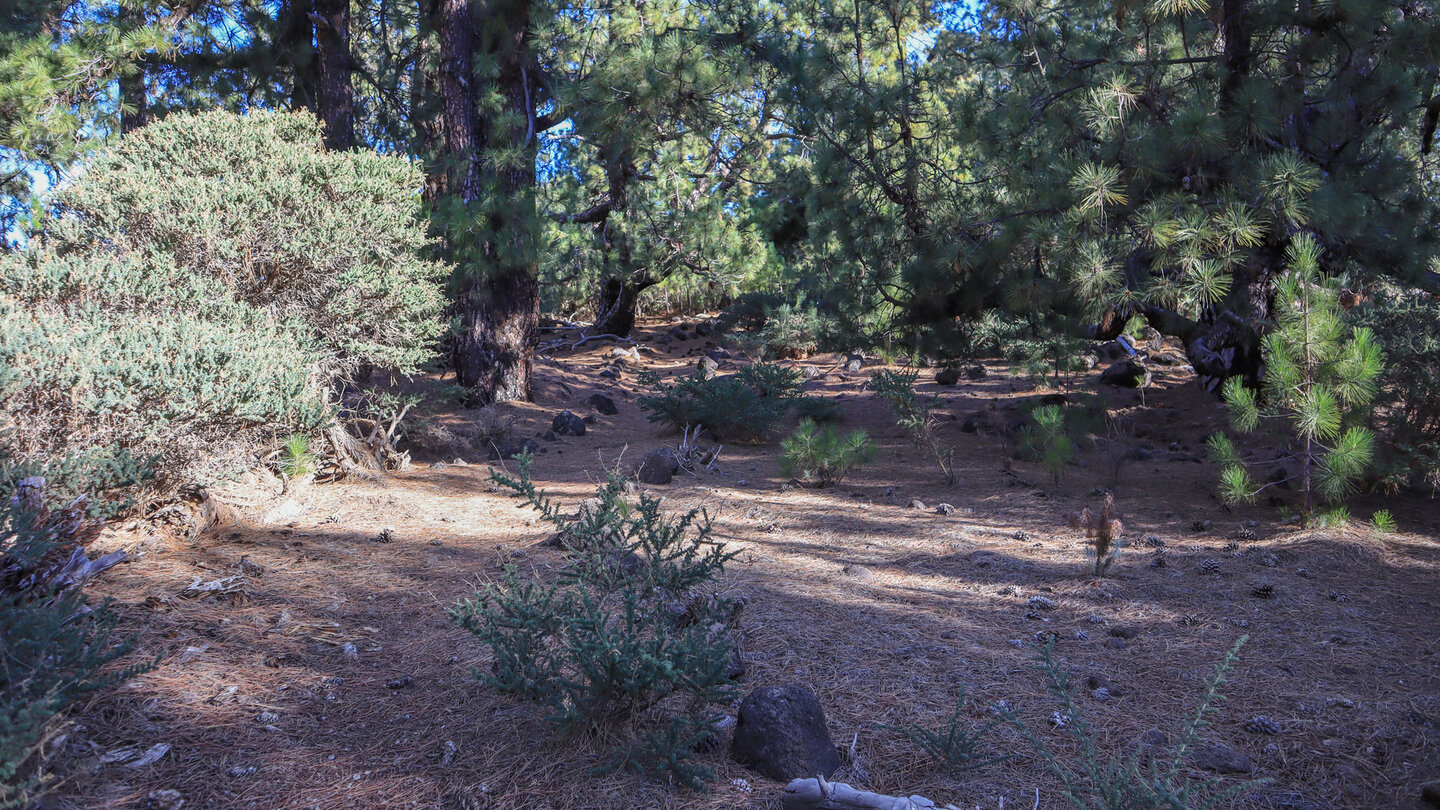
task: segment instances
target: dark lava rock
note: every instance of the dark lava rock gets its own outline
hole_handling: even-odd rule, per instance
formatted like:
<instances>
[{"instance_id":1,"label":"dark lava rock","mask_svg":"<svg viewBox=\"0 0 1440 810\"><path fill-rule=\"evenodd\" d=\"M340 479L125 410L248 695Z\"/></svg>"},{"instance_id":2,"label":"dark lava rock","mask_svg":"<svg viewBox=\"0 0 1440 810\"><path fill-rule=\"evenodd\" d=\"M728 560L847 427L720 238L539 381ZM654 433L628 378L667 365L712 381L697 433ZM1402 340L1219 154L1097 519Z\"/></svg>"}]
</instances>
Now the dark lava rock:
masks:
<instances>
[{"instance_id":1,"label":"dark lava rock","mask_svg":"<svg viewBox=\"0 0 1440 810\"><path fill-rule=\"evenodd\" d=\"M1141 630L1133 626L1117 625L1107 630L1110 636L1128 640L1136 637L1140 634Z\"/></svg>"},{"instance_id":2,"label":"dark lava rock","mask_svg":"<svg viewBox=\"0 0 1440 810\"><path fill-rule=\"evenodd\" d=\"M490 456L491 460L506 459L513 459L527 452L533 454L540 453L541 447L535 439L528 438L522 441L513 440L494 445L490 449Z\"/></svg>"},{"instance_id":3,"label":"dark lava rock","mask_svg":"<svg viewBox=\"0 0 1440 810\"><path fill-rule=\"evenodd\" d=\"M952 386L957 384L961 378L961 369L952 366L941 369L936 375L935 379L938 384L944 386Z\"/></svg>"},{"instance_id":4,"label":"dark lava rock","mask_svg":"<svg viewBox=\"0 0 1440 810\"><path fill-rule=\"evenodd\" d=\"M541 436L544 441L553 442L558 441L558 436L552 431L548 431Z\"/></svg>"},{"instance_id":5,"label":"dark lava rock","mask_svg":"<svg viewBox=\"0 0 1440 810\"><path fill-rule=\"evenodd\" d=\"M1128 648L1128 644L1125 639L1117 637L1110 637L1105 640L1104 645L1106 648L1116 650L1124 650Z\"/></svg>"},{"instance_id":6,"label":"dark lava rock","mask_svg":"<svg viewBox=\"0 0 1440 810\"><path fill-rule=\"evenodd\" d=\"M985 366L980 364L976 364L966 368L964 372L967 379L974 381L985 379L989 374Z\"/></svg>"},{"instance_id":7,"label":"dark lava rock","mask_svg":"<svg viewBox=\"0 0 1440 810\"><path fill-rule=\"evenodd\" d=\"M747 695L740 705L731 753L735 760L781 783L786 783L793 779L818 776L829 777L840 767L841 761L828 731L823 711L818 699L810 689L800 684L762 687Z\"/></svg>"},{"instance_id":8,"label":"dark lava rock","mask_svg":"<svg viewBox=\"0 0 1440 810\"><path fill-rule=\"evenodd\" d=\"M725 677L730 680L738 680L744 677L748 670L742 652L738 646L732 646L725 670Z\"/></svg>"},{"instance_id":9,"label":"dark lava rock","mask_svg":"<svg viewBox=\"0 0 1440 810\"><path fill-rule=\"evenodd\" d=\"M648 452L637 466L635 472L637 479L642 483L654 485L664 485L670 483L675 473L679 471L680 464L673 451L667 448L660 448Z\"/></svg>"},{"instance_id":10,"label":"dark lava rock","mask_svg":"<svg viewBox=\"0 0 1440 810\"><path fill-rule=\"evenodd\" d=\"M552 429L558 436L583 436L586 432L586 424L584 420L570 411L566 410L555 416L552 422Z\"/></svg>"},{"instance_id":11,"label":"dark lava rock","mask_svg":"<svg viewBox=\"0 0 1440 810\"><path fill-rule=\"evenodd\" d=\"M679 341L687 340L690 336L688 332L681 326L677 325L670 328L668 335L672 340Z\"/></svg>"},{"instance_id":12,"label":"dark lava rock","mask_svg":"<svg viewBox=\"0 0 1440 810\"><path fill-rule=\"evenodd\" d=\"M696 323L694 331L697 336L702 337L710 336L714 331L714 325L713 321L705 320Z\"/></svg>"},{"instance_id":13,"label":"dark lava rock","mask_svg":"<svg viewBox=\"0 0 1440 810\"><path fill-rule=\"evenodd\" d=\"M618 409L612 398L603 394L596 393L591 395L587 401L598 413L605 415L613 415L618 413Z\"/></svg>"},{"instance_id":14,"label":"dark lava rock","mask_svg":"<svg viewBox=\"0 0 1440 810\"><path fill-rule=\"evenodd\" d=\"M1191 756L1190 761L1192 765L1200 769L1220 774L1245 774L1253 771L1253 764L1249 757L1243 753L1222 745L1209 745L1198 748Z\"/></svg>"},{"instance_id":15,"label":"dark lava rock","mask_svg":"<svg viewBox=\"0 0 1440 810\"><path fill-rule=\"evenodd\" d=\"M1430 807L1440 809L1440 781L1436 781L1423 786L1421 790L1421 797L1424 803Z\"/></svg>"},{"instance_id":16,"label":"dark lava rock","mask_svg":"<svg viewBox=\"0 0 1440 810\"><path fill-rule=\"evenodd\" d=\"M1098 378L1101 383L1119 387L1136 388L1148 386L1151 382L1151 372L1142 364L1133 360L1123 360L1110 365Z\"/></svg>"}]
</instances>

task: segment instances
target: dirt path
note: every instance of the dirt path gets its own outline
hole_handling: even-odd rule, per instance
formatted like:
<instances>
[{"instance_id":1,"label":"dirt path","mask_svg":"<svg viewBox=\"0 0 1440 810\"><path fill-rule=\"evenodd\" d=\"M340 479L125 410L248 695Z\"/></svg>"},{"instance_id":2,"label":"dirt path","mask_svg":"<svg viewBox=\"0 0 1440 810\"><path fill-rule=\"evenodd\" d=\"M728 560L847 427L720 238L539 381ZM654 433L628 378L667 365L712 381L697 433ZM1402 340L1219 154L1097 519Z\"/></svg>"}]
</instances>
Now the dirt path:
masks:
<instances>
[{"instance_id":1,"label":"dirt path","mask_svg":"<svg viewBox=\"0 0 1440 810\"><path fill-rule=\"evenodd\" d=\"M1056 783L1014 729L997 729L993 745L1015 758L954 779L940 773L890 725L941 723L963 687L976 724L1003 700L1065 755L1075 747L1048 723L1057 706L1035 666L1034 638L1055 633L1057 654L1106 750L1130 750L1152 728L1173 733L1198 696L1202 680L1241 634L1250 635L1207 740L1242 752L1270 782L1241 807L1419 807L1419 785L1440 777L1439 517L1432 502L1412 499L1356 503L1357 516L1385 504L1406 532L1381 538L1363 528L1304 532L1282 526L1273 507L1223 511L1213 498L1214 466L1204 461L1203 435L1225 424L1222 411L1179 372L1161 374L1141 411L1136 392L1105 390L1110 410L1133 415L1133 455L1114 480L1114 453L1088 448L1056 485L1034 464L1003 470L1004 447L995 435L961 432L965 418L988 405L1036 397L1030 386L992 366L989 378L943 390L963 479L949 489L863 386L869 371L845 376L828 356L807 363L831 372L806 388L840 400L847 425L866 428L881 449L876 460L833 490L790 488L779 471L775 444L726 447L713 470L657 488L675 510L702 505L716 514L716 534L741 552L723 586L749 599L740 631L749 668L743 688L798 680L818 692L847 763L838 778L888 794L918 793L966 807L1027 806L1062 807ZM548 529L491 484L480 453L457 465L433 452L390 480L307 487L283 499L252 480L242 521L190 544L129 531L107 538L141 552L140 560L109 573L97 590L114 600L140 655L160 657L160 667L86 707L62 741L70 773L55 807L140 808L156 789L178 789L189 808L777 808L779 787L712 752L716 778L707 797L630 774L591 776L605 740L552 740L535 707L498 694L471 677L487 653L448 618L447 609L510 564L542 574L561 565L558 551L540 546ZM540 434L561 407L587 415L586 397L599 390L615 398L620 413L599 418L586 436L544 443L534 475L554 497L579 502L602 474L668 442L633 403L638 370L684 368L706 344L691 340L646 352L611 381L601 377L611 346L600 344L539 363L537 403L509 409L521 436ZM1109 579L1091 579L1082 539L1062 526L1064 513L1098 501L1096 487L1114 487L1131 545ZM239 574L247 578L232 597L186 599L185 585ZM107 751L170 745L159 762L139 768L101 761ZM474 414L457 408L426 415L432 425L463 426ZM1245 722L1261 714L1280 724L1276 736L1246 732ZM909 508L911 499L957 507L949 517ZM1167 565L1155 568L1147 535L1165 543ZM1091 674L1109 679L1108 700L1085 684ZM1241 528L1258 536L1226 548ZM1273 585L1274 599L1251 596L1261 585Z\"/></svg>"}]
</instances>

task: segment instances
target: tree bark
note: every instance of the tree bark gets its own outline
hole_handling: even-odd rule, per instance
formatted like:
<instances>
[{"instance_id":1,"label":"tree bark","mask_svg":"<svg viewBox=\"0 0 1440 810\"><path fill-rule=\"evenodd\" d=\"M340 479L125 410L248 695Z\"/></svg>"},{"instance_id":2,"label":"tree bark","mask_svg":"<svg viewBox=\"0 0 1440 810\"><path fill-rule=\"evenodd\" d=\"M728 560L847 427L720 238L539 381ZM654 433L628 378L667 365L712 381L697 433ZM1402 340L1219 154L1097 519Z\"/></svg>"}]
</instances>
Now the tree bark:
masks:
<instances>
[{"instance_id":1,"label":"tree bark","mask_svg":"<svg viewBox=\"0 0 1440 810\"><path fill-rule=\"evenodd\" d=\"M636 278L630 279L612 275L602 283L597 297L596 316L593 332L597 334L612 334L618 337L628 337L634 328L639 297L642 292L659 282L647 274L643 274Z\"/></svg>"},{"instance_id":2,"label":"tree bark","mask_svg":"<svg viewBox=\"0 0 1440 810\"><path fill-rule=\"evenodd\" d=\"M311 19L315 33L316 61L317 72L316 111L325 126L325 141L328 149L340 151L347 150L355 146L354 123L354 93L352 81L353 64L350 52L350 0L313 0L313 14Z\"/></svg>"},{"instance_id":3,"label":"tree bark","mask_svg":"<svg viewBox=\"0 0 1440 810\"><path fill-rule=\"evenodd\" d=\"M440 35L439 85L444 107L445 146L451 170L449 188L451 220L462 226L472 225L471 236L452 230L448 244L457 257L458 296L453 309L458 323L452 353L459 383L468 389L471 405L530 398L533 347L538 327L538 261L536 255L536 148L533 86L528 73L530 0L438 0L436 26ZM495 92L503 101L503 110L481 112L480 97ZM520 154L502 163L488 158L498 150ZM489 67L494 78L475 76L476 63Z\"/></svg>"},{"instance_id":4,"label":"tree bark","mask_svg":"<svg viewBox=\"0 0 1440 810\"><path fill-rule=\"evenodd\" d=\"M316 108L318 73L313 42L314 28L311 18L313 8L311 0L287 0L277 16L277 30L274 44L277 62L291 72L290 106L292 110L307 109L312 110Z\"/></svg>"}]
</instances>

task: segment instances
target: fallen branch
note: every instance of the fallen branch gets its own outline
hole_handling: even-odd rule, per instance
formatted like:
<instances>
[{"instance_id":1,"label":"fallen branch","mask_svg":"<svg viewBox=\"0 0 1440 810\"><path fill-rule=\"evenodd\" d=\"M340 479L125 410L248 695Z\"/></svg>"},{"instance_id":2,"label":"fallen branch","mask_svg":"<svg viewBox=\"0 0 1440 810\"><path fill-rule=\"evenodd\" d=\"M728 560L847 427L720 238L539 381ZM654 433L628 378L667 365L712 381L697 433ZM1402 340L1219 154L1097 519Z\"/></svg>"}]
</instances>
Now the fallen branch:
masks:
<instances>
[{"instance_id":1,"label":"fallen branch","mask_svg":"<svg viewBox=\"0 0 1440 810\"><path fill-rule=\"evenodd\" d=\"M858 790L846 784L828 782L822 777L792 780L786 787L781 806L786 810L930 810L937 807L943 810L960 810L953 805L941 806L922 796L897 797Z\"/></svg>"}]
</instances>

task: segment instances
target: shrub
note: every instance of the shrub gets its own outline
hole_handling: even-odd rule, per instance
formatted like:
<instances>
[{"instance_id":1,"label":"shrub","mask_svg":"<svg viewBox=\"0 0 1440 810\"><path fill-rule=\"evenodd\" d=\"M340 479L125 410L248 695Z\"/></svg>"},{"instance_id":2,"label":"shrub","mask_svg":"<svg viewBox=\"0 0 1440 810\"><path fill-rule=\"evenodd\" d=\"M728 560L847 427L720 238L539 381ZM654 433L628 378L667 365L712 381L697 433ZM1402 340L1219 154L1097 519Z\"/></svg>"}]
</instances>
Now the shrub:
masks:
<instances>
[{"instance_id":1,"label":"shrub","mask_svg":"<svg viewBox=\"0 0 1440 810\"><path fill-rule=\"evenodd\" d=\"M1192 715L1185 720L1176 745L1168 756L1154 756L1144 765L1141 754L1104 758L1100 752L1095 732L1076 703L1066 673L1053 661L1053 639L1039 649L1039 666L1047 678L1049 689L1062 705L1055 715L1055 724L1066 731L1078 748L1078 761L1072 764L1060 758L1038 735L1011 712L1005 716L1030 741L1043 764L1062 781L1065 800L1077 810L1210 810L1229 806L1232 801L1266 782L1257 779L1229 786L1220 778L1195 776L1187 761L1217 704L1224 699L1221 691L1247 637L1242 635L1209 679Z\"/></svg>"},{"instance_id":2,"label":"shrub","mask_svg":"<svg viewBox=\"0 0 1440 810\"><path fill-rule=\"evenodd\" d=\"M844 414L843 409L838 402L829 398L817 396L802 396L795 401L796 410L801 418L807 418L818 423L842 421Z\"/></svg>"},{"instance_id":3,"label":"shrub","mask_svg":"<svg viewBox=\"0 0 1440 810\"><path fill-rule=\"evenodd\" d=\"M51 512L35 497L6 497L0 507L0 647L4 652L0 657L0 808L29 807L46 786L33 761L53 720L70 706L101 689L130 678L148 668L144 665L116 671L108 666L129 651L129 644L112 641L117 618L103 606L88 608L80 590L58 575L78 545L82 545L95 524L84 519L86 504L79 498L65 509ZM43 479L36 494L43 494Z\"/></svg>"},{"instance_id":4,"label":"shrub","mask_svg":"<svg viewBox=\"0 0 1440 810\"><path fill-rule=\"evenodd\" d=\"M640 406L649 411L648 420L665 424L671 431L680 432L701 425L718 438L755 442L773 433L798 396L800 381L798 372L773 364L755 362L728 376L708 378L697 372L678 378L671 384L662 383L657 373L647 372L641 376L641 382L655 389L656 395L639 397Z\"/></svg>"},{"instance_id":5,"label":"shrub","mask_svg":"<svg viewBox=\"0 0 1440 810\"><path fill-rule=\"evenodd\" d=\"M1288 250L1289 272L1277 282L1274 310L1277 326L1265 336L1261 348L1266 367L1263 396L1245 386L1241 377L1228 378L1222 388L1234 428L1245 434L1256 430L1264 420L1288 426L1298 444L1294 454L1300 463L1299 488L1302 499L1302 518L1310 519L1316 491L1327 501L1337 500L1350 492L1373 458L1374 435L1361 425L1376 394L1382 363L1379 343L1369 328L1350 328L1343 322L1337 294L1323 283L1318 268L1321 247L1310 237L1296 239ZM1222 464L1221 495L1227 501L1248 501L1274 481L1258 488L1251 480L1237 449L1227 437L1217 432L1208 442L1213 455Z\"/></svg>"},{"instance_id":6,"label":"shrub","mask_svg":"<svg viewBox=\"0 0 1440 810\"><path fill-rule=\"evenodd\" d=\"M340 384L362 364L410 371L431 354L438 335L443 266L418 258L427 238L415 190L422 184L419 167L397 158L324 151L318 123L311 116L258 113L242 116L218 113L172 116L121 138L56 196L58 215L26 252L0 255L0 420L10 428L4 440L22 459L98 458L152 463L160 493L231 470L288 433L317 434L335 414L360 415L354 393L341 400Z\"/></svg>"},{"instance_id":7,"label":"shrub","mask_svg":"<svg viewBox=\"0 0 1440 810\"><path fill-rule=\"evenodd\" d=\"M1347 319L1353 326L1371 329L1383 344L1387 362L1381 373L1378 398L1378 427L1383 439L1377 463L1383 482L1393 489L1408 486L1429 488L1432 493L1440 491L1440 302L1428 296L1407 295L1391 290L1380 290L1364 304L1351 310Z\"/></svg>"},{"instance_id":8,"label":"shrub","mask_svg":"<svg viewBox=\"0 0 1440 810\"><path fill-rule=\"evenodd\" d=\"M222 284L229 298L263 311L274 323L287 323L308 336L330 368L348 372L362 364L410 371L429 358L440 333L441 281L447 274L446 266L420 257L429 244L417 194L423 183L423 169L415 162L372 153L326 151L319 121L308 113L253 112L243 115L220 111L189 115L173 115L126 135L87 165L78 182L59 193L58 204L79 226L56 235L66 250L143 256L163 251L184 273Z\"/></svg>"},{"instance_id":9,"label":"shrub","mask_svg":"<svg viewBox=\"0 0 1440 810\"><path fill-rule=\"evenodd\" d=\"M802 296L795 304L787 302L774 306L764 306L760 325L750 330L741 341L755 356L795 359L802 359L814 353L821 347L827 327L815 306L806 304Z\"/></svg>"},{"instance_id":10,"label":"shrub","mask_svg":"<svg viewBox=\"0 0 1440 810\"><path fill-rule=\"evenodd\" d=\"M1035 409L1032 413L1034 425L1023 428L1021 432L1021 452L1039 462L1052 476L1052 481L1058 486L1064 467L1074 459L1075 446L1066 431L1064 411L1057 405L1045 405Z\"/></svg>"},{"instance_id":11,"label":"shrub","mask_svg":"<svg viewBox=\"0 0 1440 810\"><path fill-rule=\"evenodd\" d=\"M1092 549L1095 556L1094 573L1095 577L1103 577L1117 560L1122 546L1120 536L1123 531L1123 524L1115 507L1113 494L1106 493L1104 502L1098 512L1093 512L1087 507L1067 516L1070 528L1082 530L1091 541Z\"/></svg>"},{"instance_id":12,"label":"shrub","mask_svg":"<svg viewBox=\"0 0 1440 810\"><path fill-rule=\"evenodd\" d=\"M913 389L919 372L913 370L899 372L886 370L873 374L871 384L877 395L886 401L900 426L911 434L916 444L927 447L936 460L948 485L954 485L957 479L954 464L954 448L941 442L939 438L939 412L942 402L938 396L927 398L919 396Z\"/></svg>"},{"instance_id":13,"label":"shrub","mask_svg":"<svg viewBox=\"0 0 1440 810\"><path fill-rule=\"evenodd\" d=\"M994 747L986 742L986 738L1000 721L993 720L976 729L969 729L964 721L964 707L965 693L963 689L959 693L954 709L945 726L937 730L928 729L913 723L905 726L881 726L889 730L899 732L952 775L1009 760L1013 755L995 755Z\"/></svg>"},{"instance_id":14,"label":"shrub","mask_svg":"<svg viewBox=\"0 0 1440 810\"><path fill-rule=\"evenodd\" d=\"M795 431L781 442L782 452L781 466L785 474L807 481L815 481L822 487L837 483L857 464L867 461L873 457L873 449L864 430L843 432L832 426L818 427L813 420L803 418Z\"/></svg>"},{"instance_id":15,"label":"shrub","mask_svg":"<svg viewBox=\"0 0 1440 810\"><path fill-rule=\"evenodd\" d=\"M614 730L642 719L653 730L631 736L605 769L623 766L669 772L681 783L698 788L711 774L692 758L718 716L711 708L735 699L735 688L725 675L732 648L724 627L735 606L727 600L706 592L736 553L711 540L708 516L695 509L675 520L662 514L659 499L643 494L634 504L623 500L624 479L613 474L575 519L567 518L529 479L530 456L521 456L518 479L496 473L491 479L517 493L559 529L574 557L557 582L545 583L524 578L512 566L498 583L453 608L452 617L492 649L491 673L478 676L499 689L539 701L550 709L549 720L561 731L598 728Z\"/></svg>"},{"instance_id":16,"label":"shrub","mask_svg":"<svg viewBox=\"0 0 1440 810\"><path fill-rule=\"evenodd\" d=\"M1387 534L1394 533L1399 528L1391 512L1386 509L1376 510L1372 515L1371 523L1377 532Z\"/></svg>"}]
</instances>

